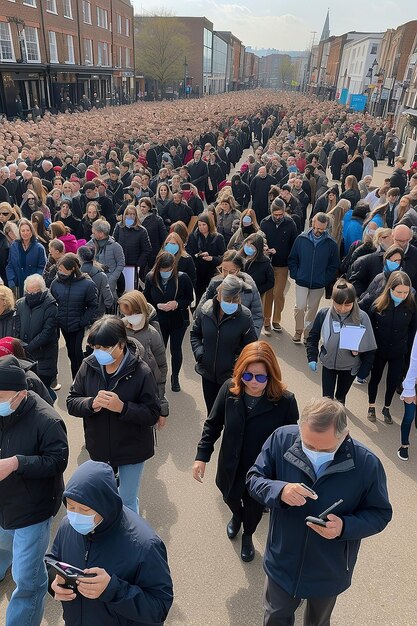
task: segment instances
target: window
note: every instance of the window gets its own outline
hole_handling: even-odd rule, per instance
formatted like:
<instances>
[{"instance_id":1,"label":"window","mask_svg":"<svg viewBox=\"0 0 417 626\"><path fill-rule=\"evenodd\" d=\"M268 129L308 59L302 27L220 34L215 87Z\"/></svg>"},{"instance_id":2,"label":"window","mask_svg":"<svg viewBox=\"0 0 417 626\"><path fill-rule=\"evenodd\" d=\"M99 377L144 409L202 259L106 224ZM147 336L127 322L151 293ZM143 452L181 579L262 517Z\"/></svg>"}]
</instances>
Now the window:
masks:
<instances>
[{"instance_id":1,"label":"window","mask_svg":"<svg viewBox=\"0 0 417 626\"><path fill-rule=\"evenodd\" d=\"M52 13L57 14L56 1L57 0L47 0L46 5L46 11Z\"/></svg>"},{"instance_id":2,"label":"window","mask_svg":"<svg viewBox=\"0 0 417 626\"><path fill-rule=\"evenodd\" d=\"M213 33L207 29L204 28L204 35L203 58L203 73L208 74L206 73L211 73L212 67L212 41Z\"/></svg>"},{"instance_id":3,"label":"window","mask_svg":"<svg viewBox=\"0 0 417 626\"><path fill-rule=\"evenodd\" d=\"M63 0L63 14L65 18L71 19L73 18L72 13L72 4L71 0Z\"/></svg>"},{"instance_id":4,"label":"window","mask_svg":"<svg viewBox=\"0 0 417 626\"><path fill-rule=\"evenodd\" d=\"M10 28L10 24L5 22L0 22L0 61L13 61L15 60L13 47Z\"/></svg>"},{"instance_id":5,"label":"window","mask_svg":"<svg viewBox=\"0 0 417 626\"><path fill-rule=\"evenodd\" d=\"M110 49L110 45L106 42L98 42L98 63L96 63L100 66L109 66L109 61L110 53L109 55Z\"/></svg>"},{"instance_id":6,"label":"window","mask_svg":"<svg viewBox=\"0 0 417 626\"><path fill-rule=\"evenodd\" d=\"M59 61L58 56L58 52L56 38L56 34L53 30L48 32L49 42L49 49L50 63L58 63Z\"/></svg>"},{"instance_id":7,"label":"window","mask_svg":"<svg viewBox=\"0 0 417 626\"><path fill-rule=\"evenodd\" d=\"M378 46L378 45L374 43L373 45L372 43L370 54L375 55L377 54Z\"/></svg>"},{"instance_id":8,"label":"window","mask_svg":"<svg viewBox=\"0 0 417 626\"><path fill-rule=\"evenodd\" d=\"M92 24L91 9L91 5L89 1L83 0L83 19L84 23L91 24Z\"/></svg>"},{"instance_id":9,"label":"window","mask_svg":"<svg viewBox=\"0 0 417 626\"><path fill-rule=\"evenodd\" d=\"M87 65L92 65L93 63L93 44L92 40L88 39L84 39L84 63Z\"/></svg>"},{"instance_id":10,"label":"window","mask_svg":"<svg viewBox=\"0 0 417 626\"><path fill-rule=\"evenodd\" d=\"M120 46L119 45L116 49L116 66L117 68L121 68L122 66L122 47Z\"/></svg>"},{"instance_id":11,"label":"window","mask_svg":"<svg viewBox=\"0 0 417 626\"><path fill-rule=\"evenodd\" d=\"M122 33L122 16L118 14L117 17L117 33L120 34Z\"/></svg>"},{"instance_id":12,"label":"window","mask_svg":"<svg viewBox=\"0 0 417 626\"><path fill-rule=\"evenodd\" d=\"M36 0L24 0L23 3L24 5L29 6L36 8Z\"/></svg>"},{"instance_id":13,"label":"window","mask_svg":"<svg viewBox=\"0 0 417 626\"><path fill-rule=\"evenodd\" d=\"M26 47L27 57L28 62L40 62L40 54L37 28L25 26L24 31L24 38Z\"/></svg>"},{"instance_id":14,"label":"window","mask_svg":"<svg viewBox=\"0 0 417 626\"><path fill-rule=\"evenodd\" d=\"M74 51L74 40L72 35L66 35L67 45L67 58L66 63L69 64L75 64Z\"/></svg>"},{"instance_id":15,"label":"window","mask_svg":"<svg viewBox=\"0 0 417 626\"><path fill-rule=\"evenodd\" d=\"M100 7L97 7L97 25L102 28L107 29L108 29L108 11Z\"/></svg>"},{"instance_id":16,"label":"window","mask_svg":"<svg viewBox=\"0 0 417 626\"><path fill-rule=\"evenodd\" d=\"M125 31L126 36L130 37L130 22L129 18L126 18L125 23Z\"/></svg>"},{"instance_id":17,"label":"window","mask_svg":"<svg viewBox=\"0 0 417 626\"><path fill-rule=\"evenodd\" d=\"M126 48L126 62L125 67L130 68L131 66L131 52L130 48Z\"/></svg>"}]
</instances>

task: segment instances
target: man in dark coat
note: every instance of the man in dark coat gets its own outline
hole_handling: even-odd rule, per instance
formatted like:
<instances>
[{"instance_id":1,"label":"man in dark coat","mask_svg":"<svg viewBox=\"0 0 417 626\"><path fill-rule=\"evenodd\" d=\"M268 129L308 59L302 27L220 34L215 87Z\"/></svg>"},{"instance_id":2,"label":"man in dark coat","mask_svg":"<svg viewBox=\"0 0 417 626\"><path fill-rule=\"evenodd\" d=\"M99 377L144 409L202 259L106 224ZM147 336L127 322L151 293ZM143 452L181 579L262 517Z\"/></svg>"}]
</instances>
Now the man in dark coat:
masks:
<instances>
[{"instance_id":1,"label":"man in dark coat","mask_svg":"<svg viewBox=\"0 0 417 626\"><path fill-rule=\"evenodd\" d=\"M201 149L196 149L194 153L194 159L188 163L188 169L190 177L190 182L197 187L200 196L204 201L204 193L206 184L208 177L208 170L206 162L201 159Z\"/></svg>"},{"instance_id":2,"label":"man in dark coat","mask_svg":"<svg viewBox=\"0 0 417 626\"><path fill-rule=\"evenodd\" d=\"M330 161L330 169L332 173L333 180L341 180L341 170L342 166L346 164L348 159L346 147L344 141L336 142L336 148L333 152Z\"/></svg>"},{"instance_id":3,"label":"man in dark coat","mask_svg":"<svg viewBox=\"0 0 417 626\"><path fill-rule=\"evenodd\" d=\"M395 162L395 168L390 179L390 188L398 188L400 191L400 196L404 195L408 180L407 179L407 174L404 168L406 161L405 157L398 157Z\"/></svg>"},{"instance_id":4,"label":"man in dark coat","mask_svg":"<svg viewBox=\"0 0 417 626\"><path fill-rule=\"evenodd\" d=\"M265 626L294 624L294 614L302 599L307 599L305 624L330 624L330 617L338 596L349 588L362 539L380 533L392 519L392 509L388 497L385 472L381 463L374 453L350 436L344 407L336 401L326 398L310 400L302 412L298 426L285 426L276 430L265 443L259 456L247 476L247 487L252 497L271 510L270 527L264 561L264 568L267 577L264 596ZM325 517L323 526L305 519L309 516L316 518L337 502L337 507Z\"/></svg>"},{"instance_id":5,"label":"man in dark coat","mask_svg":"<svg viewBox=\"0 0 417 626\"><path fill-rule=\"evenodd\" d=\"M258 173L253 179L250 184L250 189L252 197L252 207L256 214L258 222L269 215L269 198L268 196L271 186L275 185L276 182L274 177L268 174L265 166L261 166L258 171Z\"/></svg>"}]
</instances>

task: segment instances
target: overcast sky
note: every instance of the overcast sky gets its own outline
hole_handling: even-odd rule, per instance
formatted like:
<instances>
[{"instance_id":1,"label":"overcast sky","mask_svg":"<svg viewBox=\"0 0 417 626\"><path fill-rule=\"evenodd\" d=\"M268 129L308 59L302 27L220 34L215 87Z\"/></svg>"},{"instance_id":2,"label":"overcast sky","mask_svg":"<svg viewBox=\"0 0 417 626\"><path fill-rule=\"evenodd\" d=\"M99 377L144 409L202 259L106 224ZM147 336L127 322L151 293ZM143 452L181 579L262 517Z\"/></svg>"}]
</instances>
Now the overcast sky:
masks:
<instances>
[{"instance_id":1,"label":"overcast sky","mask_svg":"<svg viewBox=\"0 0 417 626\"><path fill-rule=\"evenodd\" d=\"M143 8L145 13L156 12L162 7L178 16L204 16L214 23L214 30L230 30L247 46L262 48L276 48L282 50L304 50L312 45L312 31L317 31L316 40L320 38L327 10L330 7L330 35L338 35L350 30L379 32L383 32L389 28L394 28L407 21L417 19L417 0L394 1L390 0L349 0L343 3L326 0L262 0L242 0L232 3L221 0L160 0L160 2L136 0L132 0L136 13L140 14Z\"/></svg>"}]
</instances>

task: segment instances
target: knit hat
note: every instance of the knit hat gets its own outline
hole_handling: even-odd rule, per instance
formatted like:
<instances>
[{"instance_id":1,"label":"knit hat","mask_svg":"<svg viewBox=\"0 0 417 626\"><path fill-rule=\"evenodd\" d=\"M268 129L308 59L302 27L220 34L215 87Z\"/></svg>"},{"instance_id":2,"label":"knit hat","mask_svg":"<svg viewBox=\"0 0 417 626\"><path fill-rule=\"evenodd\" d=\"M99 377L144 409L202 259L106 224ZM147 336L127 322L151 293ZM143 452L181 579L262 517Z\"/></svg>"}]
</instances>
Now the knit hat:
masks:
<instances>
[{"instance_id":1,"label":"knit hat","mask_svg":"<svg viewBox=\"0 0 417 626\"><path fill-rule=\"evenodd\" d=\"M24 370L20 367L19 362L14 356L10 355L0 358L0 391L19 391L27 389L26 376Z\"/></svg>"},{"instance_id":2,"label":"knit hat","mask_svg":"<svg viewBox=\"0 0 417 626\"><path fill-rule=\"evenodd\" d=\"M9 337L4 337L0 339L0 357L2 357L8 355L13 355L13 339L15 338L7 336Z\"/></svg>"}]
</instances>

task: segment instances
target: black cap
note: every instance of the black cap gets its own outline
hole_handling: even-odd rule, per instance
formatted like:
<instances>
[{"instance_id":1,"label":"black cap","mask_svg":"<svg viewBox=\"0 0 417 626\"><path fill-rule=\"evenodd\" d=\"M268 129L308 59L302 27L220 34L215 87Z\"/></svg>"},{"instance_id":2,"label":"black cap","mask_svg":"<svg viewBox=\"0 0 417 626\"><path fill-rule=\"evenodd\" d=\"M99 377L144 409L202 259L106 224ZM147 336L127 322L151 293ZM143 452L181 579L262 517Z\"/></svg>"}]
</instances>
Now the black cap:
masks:
<instances>
[{"instance_id":1,"label":"black cap","mask_svg":"<svg viewBox=\"0 0 417 626\"><path fill-rule=\"evenodd\" d=\"M25 372L20 366L19 362L16 357L10 355L0 358L0 391L19 391L27 389L26 376Z\"/></svg>"}]
</instances>

